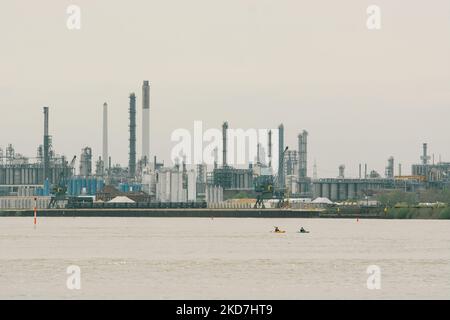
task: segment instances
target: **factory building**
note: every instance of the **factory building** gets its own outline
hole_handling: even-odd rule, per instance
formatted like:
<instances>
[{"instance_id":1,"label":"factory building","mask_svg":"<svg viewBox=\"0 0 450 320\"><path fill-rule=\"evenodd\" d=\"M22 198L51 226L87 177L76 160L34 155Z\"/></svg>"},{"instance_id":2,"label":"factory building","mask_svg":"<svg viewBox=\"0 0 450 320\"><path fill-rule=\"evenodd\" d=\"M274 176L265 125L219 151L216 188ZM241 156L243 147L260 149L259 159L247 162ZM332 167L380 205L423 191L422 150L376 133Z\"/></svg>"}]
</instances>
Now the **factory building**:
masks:
<instances>
[{"instance_id":1,"label":"factory building","mask_svg":"<svg viewBox=\"0 0 450 320\"><path fill-rule=\"evenodd\" d=\"M363 199L367 196L372 196L377 193L392 190L400 190L410 192L415 192L425 188L419 179L385 179L381 178L367 179L328 178L326 179L319 179L313 182L313 197L329 198L332 201L341 201Z\"/></svg>"},{"instance_id":2,"label":"factory building","mask_svg":"<svg viewBox=\"0 0 450 320\"><path fill-rule=\"evenodd\" d=\"M156 201L163 202L189 202L196 201L197 194L196 191L196 174L194 170L189 170L185 172L180 171L176 168L161 168L156 171L156 184L155 188L156 194Z\"/></svg>"},{"instance_id":3,"label":"factory building","mask_svg":"<svg viewBox=\"0 0 450 320\"><path fill-rule=\"evenodd\" d=\"M299 189L298 176L296 175L286 175L286 189L287 193L291 196L296 195L300 193Z\"/></svg>"},{"instance_id":4,"label":"factory building","mask_svg":"<svg viewBox=\"0 0 450 320\"><path fill-rule=\"evenodd\" d=\"M423 143L423 150L421 158L421 164L412 164L411 170L412 176L422 177L429 187L442 188L450 186L450 162L443 162L439 160L439 163L434 163L434 156L432 162L430 163L431 158L427 153L428 147L427 143Z\"/></svg>"},{"instance_id":5,"label":"factory building","mask_svg":"<svg viewBox=\"0 0 450 320\"><path fill-rule=\"evenodd\" d=\"M80 160L80 168L79 175L82 176L87 177L92 175L92 150L90 147L86 147L82 149Z\"/></svg>"},{"instance_id":6,"label":"factory building","mask_svg":"<svg viewBox=\"0 0 450 320\"><path fill-rule=\"evenodd\" d=\"M218 204L223 202L224 200L224 191L222 187L218 186L207 185L206 190L206 194L205 201L209 204Z\"/></svg>"},{"instance_id":7,"label":"factory building","mask_svg":"<svg viewBox=\"0 0 450 320\"><path fill-rule=\"evenodd\" d=\"M288 150L285 152L284 159L284 172L285 176L292 175L298 176L299 168L299 163L298 152L295 150Z\"/></svg>"},{"instance_id":8,"label":"factory building","mask_svg":"<svg viewBox=\"0 0 450 320\"><path fill-rule=\"evenodd\" d=\"M9 164L3 165L0 164L0 186L25 185L43 185L44 181L44 165L41 163L32 163L34 164L10 165ZM68 166L67 162L63 163L60 161L51 161L48 170L48 179L51 184L56 183L61 173L67 176L72 176L73 169Z\"/></svg>"},{"instance_id":9,"label":"factory building","mask_svg":"<svg viewBox=\"0 0 450 320\"><path fill-rule=\"evenodd\" d=\"M206 196L207 176L207 165L204 163L200 164L196 164L196 173L197 175L196 180L196 184L197 200L204 200Z\"/></svg>"},{"instance_id":10,"label":"factory building","mask_svg":"<svg viewBox=\"0 0 450 320\"><path fill-rule=\"evenodd\" d=\"M75 176L68 179L67 190L67 194L71 196L87 195L94 196L99 192L103 191L104 187L104 183L103 179L101 179L91 176Z\"/></svg>"},{"instance_id":11,"label":"factory building","mask_svg":"<svg viewBox=\"0 0 450 320\"><path fill-rule=\"evenodd\" d=\"M51 138L49 134L49 108L44 106L44 144L38 148L38 154L34 163L29 163L29 159L15 152L14 148L10 143L6 149L5 155L0 148L0 190L3 190L3 194L7 194L14 192L14 188L18 186L28 186L31 188L38 188L43 186L46 180L50 184L56 184L59 180L61 176L68 178L74 174L73 164L69 164L64 156L56 156L52 148Z\"/></svg>"},{"instance_id":12,"label":"factory building","mask_svg":"<svg viewBox=\"0 0 450 320\"><path fill-rule=\"evenodd\" d=\"M0 197L0 209L17 209L24 210L22 209L32 210L36 206L37 209L43 209L47 208L50 202L51 198L48 196L41 197L29 196L8 196L4 197Z\"/></svg>"},{"instance_id":13,"label":"factory building","mask_svg":"<svg viewBox=\"0 0 450 320\"><path fill-rule=\"evenodd\" d=\"M224 167L222 168L217 168L213 170L213 185L220 186L225 189L244 190L251 190L253 187L253 168L245 169L237 169L230 167Z\"/></svg>"},{"instance_id":14,"label":"factory building","mask_svg":"<svg viewBox=\"0 0 450 320\"><path fill-rule=\"evenodd\" d=\"M251 164L248 169L239 169L231 167L227 163L227 145L228 139L227 134L228 126L228 122L224 122L222 127L223 149L222 163L222 167L218 168L215 164L212 174L212 180L208 184L215 186L219 186L224 189L231 190L252 190L253 186L253 170Z\"/></svg>"},{"instance_id":15,"label":"factory building","mask_svg":"<svg viewBox=\"0 0 450 320\"><path fill-rule=\"evenodd\" d=\"M359 167L359 179L348 178L345 174L345 165L340 165L337 178L315 179L308 178L308 133L305 129L298 134L298 150L292 150L285 147L284 127L282 123L278 127L278 150L274 150L278 168L272 168L272 131L268 132L268 160L266 165L265 150L258 141L256 147L257 153L254 167L250 162L247 168L234 168L228 158L228 121L222 124L222 162L220 166L217 147L214 152L214 169L208 173L206 164L198 164L195 170L187 170L185 160L181 171L179 163L173 168L165 168L163 163L150 162L150 130L149 126L150 114L150 81L144 80L142 86L142 156L138 162L136 156L136 96L133 92L129 96L129 143L128 168L118 165L112 166L108 148L108 103L103 103L103 128L102 153L95 165L95 177L92 172L92 149L88 147L82 148L79 166L79 175L75 176L74 167L74 158L70 164L64 156L57 156L52 148L52 138L49 133L49 107L43 107L44 119L43 143L39 146L36 161L32 161L16 153L12 145L7 146L5 155L0 147L0 207L9 206L16 208L29 207L31 198L35 196L44 197L51 193L52 186L57 185L67 186L67 195L74 197L81 195L95 195L103 192L105 179L109 187L118 188L118 193L143 193L145 201L174 202L187 202L205 200L211 203L219 203L240 193L242 197L252 198L256 193L254 184L261 176L270 178L282 193L280 197L301 198L327 198L333 201L341 201L363 199L384 191L397 190L416 192L426 188L444 188L450 186L450 163L440 161L435 163L428 154L428 145L424 142L419 164L412 164L410 176L402 175L400 163L398 172L394 171L395 164L394 157L389 157L385 169L385 179L373 169L369 174L365 163L363 176L361 163Z\"/></svg>"}]
</instances>

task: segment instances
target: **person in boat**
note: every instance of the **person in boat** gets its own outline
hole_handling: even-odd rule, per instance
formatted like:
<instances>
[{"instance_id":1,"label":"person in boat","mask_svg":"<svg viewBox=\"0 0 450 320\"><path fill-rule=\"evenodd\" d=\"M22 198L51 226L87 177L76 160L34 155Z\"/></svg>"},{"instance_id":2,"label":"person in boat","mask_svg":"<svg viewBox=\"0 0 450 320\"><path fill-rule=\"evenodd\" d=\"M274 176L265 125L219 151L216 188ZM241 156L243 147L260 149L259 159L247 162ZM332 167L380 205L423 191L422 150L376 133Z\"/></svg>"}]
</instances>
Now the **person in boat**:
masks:
<instances>
[{"instance_id":1,"label":"person in boat","mask_svg":"<svg viewBox=\"0 0 450 320\"><path fill-rule=\"evenodd\" d=\"M305 233L307 231L302 227L301 226L300 231L301 233Z\"/></svg>"},{"instance_id":2,"label":"person in boat","mask_svg":"<svg viewBox=\"0 0 450 320\"><path fill-rule=\"evenodd\" d=\"M279 228L277 227L276 226L274 232L280 232Z\"/></svg>"}]
</instances>

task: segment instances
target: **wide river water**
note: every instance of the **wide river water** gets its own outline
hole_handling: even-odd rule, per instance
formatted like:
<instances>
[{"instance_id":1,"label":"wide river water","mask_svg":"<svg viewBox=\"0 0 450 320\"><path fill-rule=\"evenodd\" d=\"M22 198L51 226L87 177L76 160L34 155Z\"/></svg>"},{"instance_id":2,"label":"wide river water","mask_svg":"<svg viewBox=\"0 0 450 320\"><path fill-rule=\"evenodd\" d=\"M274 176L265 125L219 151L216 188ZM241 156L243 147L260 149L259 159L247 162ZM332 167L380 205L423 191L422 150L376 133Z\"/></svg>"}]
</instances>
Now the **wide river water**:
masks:
<instances>
[{"instance_id":1,"label":"wide river water","mask_svg":"<svg viewBox=\"0 0 450 320\"><path fill-rule=\"evenodd\" d=\"M33 218L1 218L0 219L0 299L107 299L317 299L412 299L425 298L450 299L450 221L436 220L376 220L330 219L169 218L39 218L37 227L33 228ZM69 289L66 283L69 276L67 268L72 265L80 267L80 289ZM369 289L367 268L372 265L378 266L379 272L379 289ZM270 233L275 225L288 232L284 234ZM301 226L311 231L308 235L295 233Z\"/></svg>"}]
</instances>

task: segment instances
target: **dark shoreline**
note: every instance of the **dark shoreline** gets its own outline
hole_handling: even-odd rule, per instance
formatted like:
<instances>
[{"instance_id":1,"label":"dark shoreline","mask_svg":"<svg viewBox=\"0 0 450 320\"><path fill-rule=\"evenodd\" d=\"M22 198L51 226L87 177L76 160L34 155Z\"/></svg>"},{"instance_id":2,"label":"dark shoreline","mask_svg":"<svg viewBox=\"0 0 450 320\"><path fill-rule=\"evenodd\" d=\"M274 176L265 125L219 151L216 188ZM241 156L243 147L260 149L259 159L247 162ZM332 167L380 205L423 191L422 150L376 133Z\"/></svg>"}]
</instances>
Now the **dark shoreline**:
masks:
<instances>
[{"instance_id":1,"label":"dark shoreline","mask_svg":"<svg viewBox=\"0 0 450 320\"><path fill-rule=\"evenodd\" d=\"M37 211L37 215L43 217L159 217L175 217L216 218L372 218L388 218L381 214L372 212L370 213L341 213L313 210L277 209L45 209ZM33 210L5 210L0 212L0 217L32 217L34 214Z\"/></svg>"},{"instance_id":2,"label":"dark shoreline","mask_svg":"<svg viewBox=\"0 0 450 320\"><path fill-rule=\"evenodd\" d=\"M322 218L371 219L423 219L432 220L436 219L443 220L450 219L450 208L391 208L386 211L379 208L345 208L339 209L335 208L319 209L275 209L271 208L265 209L223 209L201 208L108 208L101 209L97 208L86 208L84 209L42 209L38 210L37 215L43 217L155 217L181 217L210 218L214 217L221 218ZM33 210L8 209L0 210L0 217L32 217L34 214Z\"/></svg>"}]
</instances>

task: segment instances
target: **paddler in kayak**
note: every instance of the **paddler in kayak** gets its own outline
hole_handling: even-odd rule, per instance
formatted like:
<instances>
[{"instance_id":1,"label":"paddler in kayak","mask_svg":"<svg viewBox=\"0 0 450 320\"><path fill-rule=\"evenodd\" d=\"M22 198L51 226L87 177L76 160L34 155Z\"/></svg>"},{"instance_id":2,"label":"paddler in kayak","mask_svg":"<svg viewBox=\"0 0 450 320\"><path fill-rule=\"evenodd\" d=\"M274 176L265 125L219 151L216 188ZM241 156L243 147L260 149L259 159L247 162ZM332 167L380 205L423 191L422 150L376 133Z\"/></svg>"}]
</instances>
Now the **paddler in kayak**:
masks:
<instances>
[{"instance_id":1,"label":"paddler in kayak","mask_svg":"<svg viewBox=\"0 0 450 320\"><path fill-rule=\"evenodd\" d=\"M274 226L274 231L271 232L278 233L284 233L287 231L282 230L281 231L278 227Z\"/></svg>"},{"instance_id":2,"label":"paddler in kayak","mask_svg":"<svg viewBox=\"0 0 450 320\"><path fill-rule=\"evenodd\" d=\"M302 227L301 226L299 233L307 233L310 231L307 231Z\"/></svg>"}]
</instances>

